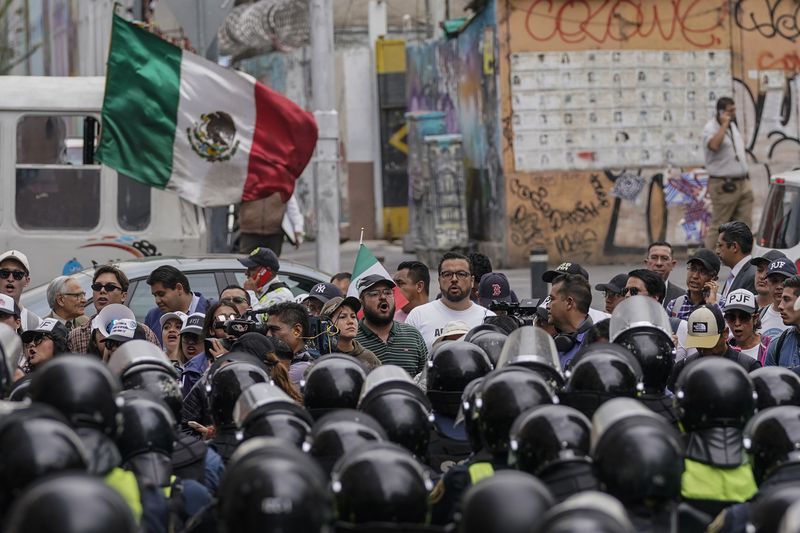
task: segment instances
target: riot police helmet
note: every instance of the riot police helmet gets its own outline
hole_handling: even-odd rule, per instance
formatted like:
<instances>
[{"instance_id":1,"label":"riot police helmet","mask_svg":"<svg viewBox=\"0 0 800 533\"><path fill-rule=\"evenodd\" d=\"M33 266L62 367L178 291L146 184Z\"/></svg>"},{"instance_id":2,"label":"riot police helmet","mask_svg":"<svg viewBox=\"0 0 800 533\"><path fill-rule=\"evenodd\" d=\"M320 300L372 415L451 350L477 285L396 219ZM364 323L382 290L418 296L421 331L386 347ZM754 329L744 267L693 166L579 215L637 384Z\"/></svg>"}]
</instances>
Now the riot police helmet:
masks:
<instances>
[{"instance_id":1,"label":"riot police helmet","mask_svg":"<svg viewBox=\"0 0 800 533\"><path fill-rule=\"evenodd\" d=\"M156 345L146 340L137 339L123 343L111 356L108 362L108 368L114 375L120 378L127 372L139 365L151 365L163 368L163 370L177 376L176 372L172 363L161 349Z\"/></svg>"},{"instance_id":2,"label":"riot police helmet","mask_svg":"<svg viewBox=\"0 0 800 533\"><path fill-rule=\"evenodd\" d=\"M417 524L425 523L428 513L428 495L432 487L431 480L421 465L406 449L390 442L368 442L343 456L334 466L331 475L331 486L333 490L337 517L344 522L358 524L377 522L387 522Z\"/></svg>"},{"instance_id":3,"label":"riot police helmet","mask_svg":"<svg viewBox=\"0 0 800 533\"><path fill-rule=\"evenodd\" d=\"M499 458L506 458L509 447L509 432L516 417L527 409L539 405L558 403L558 399L551 388L539 375L525 367L512 365L488 374L480 389L480 395L476 403L477 410L478 426L487 448L492 455Z\"/></svg>"},{"instance_id":4,"label":"riot police helmet","mask_svg":"<svg viewBox=\"0 0 800 533\"><path fill-rule=\"evenodd\" d=\"M466 337L464 340L476 345L485 351L493 366L496 367L508 336L507 334L501 331L489 330L484 330L467 339Z\"/></svg>"},{"instance_id":5,"label":"riot police helmet","mask_svg":"<svg viewBox=\"0 0 800 533\"><path fill-rule=\"evenodd\" d=\"M234 424L233 411L236 402L244 390L257 383L269 383L270 378L263 368L243 361L235 361L222 366L214 373L210 383L209 404L212 419L217 426Z\"/></svg>"},{"instance_id":6,"label":"riot police helmet","mask_svg":"<svg viewBox=\"0 0 800 533\"><path fill-rule=\"evenodd\" d=\"M265 531L305 531L313 533L326 531L332 519L331 501L327 487L327 478L317 464L296 448L289 446L283 440L264 437L255 437L241 444L231 457L220 482L217 508L220 530L225 533L253 533Z\"/></svg>"},{"instance_id":7,"label":"riot police helmet","mask_svg":"<svg viewBox=\"0 0 800 533\"><path fill-rule=\"evenodd\" d=\"M483 446L483 441L478 424L476 404L480 394L480 388L486 377L482 377L474 380L468 384L465 388L461 398L461 403L458 414L455 421L455 425L464 424L464 428L471 446L473 452L480 450Z\"/></svg>"},{"instance_id":8,"label":"riot police helmet","mask_svg":"<svg viewBox=\"0 0 800 533\"><path fill-rule=\"evenodd\" d=\"M585 415L574 408L563 405L543 405L534 407L522 413L515 421L510 430L510 442L509 463L521 470L537 476L545 472L553 466L571 462L590 462L591 423Z\"/></svg>"},{"instance_id":9,"label":"riot police helmet","mask_svg":"<svg viewBox=\"0 0 800 533\"><path fill-rule=\"evenodd\" d=\"M183 396L178 379L178 374L172 363L157 346L145 340L133 340L122 344L112 355L108 362L109 369L120 379L123 390L133 390L147 392L165 404L170 409L177 422L181 419Z\"/></svg>"},{"instance_id":10,"label":"riot police helmet","mask_svg":"<svg viewBox=\"0 0 800 533\"><path fill-rule=\"evenodd\" d=\"M472 342L473 339L478 336L484 334L488 332L494 333L498 333L506 335L505 330L499 326L495 324L485 322L473 327L466 333L463 340L467 342Z\"/></svg>"},{"instance_id":11,"label":"riot police helmet","mask_svg":"<svg viewBox=\"0 0 800 533\"><path fill-rule=\"evenodd\" d=\"M119 382L102 362L94 358L70 354L60 356L52 360L35 372L28 391L29 397L34 401L48 404L62 412L72 427L94 429L113 439L117 436L119 429L119 409L116 398L120 390Z\"/></svg>"},{"instance_id":12,"label":"riot police helmet","mask_svg":"<svg viewBox=\"0 0 800 533\"><path fill-rule=\"evenodd\" d=\"M305 407L315 419L335 409L357 407L360 393L366 377L366 372L362 364L354 356L338 353L333 353L319 358L307 369L300 385L303 393Z\"/></svg>"},{"instance_id":13,"label":"riot police helmet","mask_svg":"<svg viewBox=\"0 0 800 533\"><path fill-rule=\"evenodd\" d=\"M586 491L574 495L563 502L551 508L545 515L536 533L634 533L634 528L622 504L614 497L600 492L592 491Z\"/></svg>"},{"instance_id":14,"label":"riot police helmet","mask_svg":"<svg viewBox=\"0 0 800 533\"><path fill-rule=\"evenodd\" d=\"M264 437L274 437L285 441L297 447L302 446L313 424L313 419L309 413L280 388L271 383L256 383L243 391L235 403L233 411L233 419L239 429L244 440L259 436Z\"/></svg>"},{"instance_id":15,"label":"riot police helmet","mask_svg":"<svg viewBox=\"0 0 800 533\"><path fill-rule=\"evenodd\" d=\"M720 357L703 357L689 364L678 376L675 393L676 403L681 423L687 432L715 427L730 427L742 429L754 412L756 404L756 396L753 383L745 370L736 362Z\"/></svg>"},{"instance_id":16,"label":"riot police helmet","mask_svg":"<svg viewBox=\"0 0 800 533\"><path fill-rule=\"evenodd\" d=\"M761 491L749 504L749 517L746 531L765 532L774 532L779 531L779 526L787 511L794 503L800 501L800 486L790 484L784 485L780 484ZM793 531L800 531L800 527Z\"/></svg>"},{"instance_id":17,"label":"riot police helmet","mask_svg":"<svg viewBox=\"0 0 800 533\"><path fill-rule=\"evenodd\" d=\"M608 401L597 410L593 418L592 455L598 475L607 492L626 504L646 501L666 503L677 501L680 497L681 482L684 466L683 445L678 431L662 417L632 398L617 398Z\"/></svg>"},{"instance_id":18,"label":"riot police helmet","mask_svg":"<svg viewBox=\"0 0 800 533\"><path fill-rule=\"evenodd\" d=\"M502 470L470 487L463 496L461 507L460 533L528 533L539 524L543 515L554 503L554 499L547 487L537 478L527 473L513 470Z\"/></svg>"},{"instance_id":19,"label":"riot police helmet","mask_svg":"<svg viewBox=\"0 0 800 533\"><path fill-rule=\"evenodd\" d=\"M610 340L627 348L639 362L643 372L643 382L646 393L663 393L675 362L675 348L672 338L672 331L668 316L663 308L655 299L644 296L632 296L619 303L612 314L609 329Z\"/></svg>"},{"instance_id":20,"label":"riot police helmet","mask_svg":"<svg viewBox=\"0 0 800 533\"><path fill-rule=\"evenodd\" d=\"M67 473L54 477L45 478L33 485L18 497L8 514L4 530L8 533L109 533L137 533L139 528L127 503L119 493L98 477L77 473Z\"/></svg>"},{"instance_id":21,"label":"riot police helmet","mask_svg":"<svg viewBox=\"0 0 800 533\"><path fill-rule=\"evenodd\" d=\"M786 405L766 409L758 413L749 420L745 427L743 434L743 440L744 446L750 456L755 481L760 485L764 481L781 467L790 464L800 464L800 407Z\"/></svg>"},{"instance_id":22,"label":"riot police helmet","mask_svg":"<svg viewBox=\"0 0 800 533\"><path fill-rule=\"evenodd\" d=\"M117 444L123 463L141 479L151 481L157 486L169 486L172 469L171 459L174 447L174 443L177 439L176 421L167 407L149 394L135 391L124 391L120 396L121 401L122 429Z\"/></svg>"},{"instance_id":23,"label":"riot police helmet","mask_svg":"<svg viewBox=\"0 0 800 533\"><path fill-rule=\"evenodd\" d=\"M87 451L77 434L68 426L65 418L57 411L45 405L34 404L18 408L4 414L0 423L0 479L4 480L0 486L0 508L5 509L20 492L39 478L59 472L72 471L86 471L88 462Z\"/></svg>"},{"instance_id":24,"label":"riot police helmet","mask_svg":"<svg viewBox=\"0 0 800 533\"><path fill-rule=\"evenodd\" d=\"M610 350L587 353L567 371L567 381L563 389L559 394L559 399L566 405L576 408L588 417L592 416L599 406L608 400L617 397L636 397L644 387L639 378L641 371L638 363L634 360L623 357Z\"/></svg>"},{"instance_id":25,"label":"riot police helmet","mask_svg":"<svg viewBox=\"0 0 800 533\"><path fill-rule=\"evenodd\" d=\"M800 406L800 376L788 368L777 366L767 366L754 370L749 374L757 394L757 408L761 410L776 406L789 405Z\"/></svg>"},{"instance_id":26,"label":"riot police helmet","mask_svg":"<svg viewBox=\"0 0 800 533\"><path fill-rule=\"evenodd\" d=\"M432 351L427 367L426 393L433 407L434 412L453 417L457 415L464 389L473 380L484 376L492 370L492 364L483 349L476 345L465 341L452 341L440 344Z\"/></svg>"},{"instance_id":27,"label":"riot police helmet","mask_svg":"<svg viewBox=\"0 0 800 533\"><path fill-rule=\"evenodd\" d=\"M403 369L392 365L383 365L370 372L364 384L358 409L375 418L385 430L389 440L401 445L420 458L426 458L433 415L429 400Z\"/></svg>"},{"instance_id":28,"label":"riot police helmet","mask_svg":"<svg viewBox=\"0 0 800 533\"><path fill-rule=\"evenodd\" d=\"M341 409L325 415L316 421L306 442L302 447L313 457L329 475L335 463L344 455L354 450L366 442L377 441L388 441L388 437L382 426L372 417L366 413L350 409Z\"/></svg>"},{"instance_id":29,"label":"riot police helmet","mask_svg":"<svg viewBox=\"0 0 800 533\"><path fill-rule=\"evenodd\" d=\"M501 354L495 368L501 369L507 366L521 366L529 369L538 374L556 390L563 385L564 381L557 349L552 337L542 328L531 326L523 326L510 333L504 344Z\"/></svg>"}]
</instances>

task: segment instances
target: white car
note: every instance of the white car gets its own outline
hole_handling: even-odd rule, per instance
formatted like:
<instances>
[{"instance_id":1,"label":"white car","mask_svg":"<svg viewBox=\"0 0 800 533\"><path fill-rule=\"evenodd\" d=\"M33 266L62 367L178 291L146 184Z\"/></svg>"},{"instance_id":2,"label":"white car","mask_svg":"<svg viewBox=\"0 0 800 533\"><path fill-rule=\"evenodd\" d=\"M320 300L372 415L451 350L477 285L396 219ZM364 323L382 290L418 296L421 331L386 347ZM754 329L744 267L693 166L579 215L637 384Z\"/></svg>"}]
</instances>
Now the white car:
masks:
<instances>
[{"instance_id":1,"label":"white car","mask_svg":"<svg viewBox=\"0 0 800 533\"><path fill-rule=\"evenodd\" d=\"M781 251L789 258L797 263L800 258L800 169L771 175L769 189L762 216L759 229L756 235L756 248L753 252L754 256L761 255L765 249L775 249Z\"/></svg>"}]
</instances>

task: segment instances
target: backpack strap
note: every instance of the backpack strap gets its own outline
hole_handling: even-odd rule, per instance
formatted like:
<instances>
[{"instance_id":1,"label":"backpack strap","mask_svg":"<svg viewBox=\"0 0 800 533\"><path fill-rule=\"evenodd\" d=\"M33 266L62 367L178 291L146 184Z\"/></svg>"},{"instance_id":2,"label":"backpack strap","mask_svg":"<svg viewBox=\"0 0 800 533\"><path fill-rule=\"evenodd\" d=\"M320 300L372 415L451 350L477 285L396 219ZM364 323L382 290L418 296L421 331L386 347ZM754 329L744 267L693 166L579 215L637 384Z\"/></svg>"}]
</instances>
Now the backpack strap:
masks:
<instances>
[{"instance_id":1,"label":"backpack strap","mask_svg":"<svg viewBox=\"0 0 800 533\"><path fill-rule=\"evenodd\" d=\"M788 334L794 327L790 327L783 331L776 341L775 352L775 360L777 365L780 358L780 353L786 338Z\"/></svg>"}]
</instances>

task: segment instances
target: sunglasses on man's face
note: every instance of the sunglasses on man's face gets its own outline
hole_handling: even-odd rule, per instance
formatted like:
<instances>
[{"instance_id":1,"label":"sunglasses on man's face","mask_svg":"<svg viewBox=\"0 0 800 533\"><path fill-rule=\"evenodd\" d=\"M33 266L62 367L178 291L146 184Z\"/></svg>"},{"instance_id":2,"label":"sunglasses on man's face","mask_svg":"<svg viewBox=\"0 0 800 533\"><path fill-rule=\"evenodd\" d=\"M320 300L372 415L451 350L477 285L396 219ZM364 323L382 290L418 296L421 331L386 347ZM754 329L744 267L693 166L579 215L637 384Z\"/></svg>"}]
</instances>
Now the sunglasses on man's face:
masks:
<instances>
[{"instance_id":1,"label":"sunglasses on man's face","mask_svg":"<svg viewBox=\"0 0 800 533\"><path fill-rule=\"evenodd\" d=\"M104 288L106 292L112 292L116 290L122 290L122 288L112 283L107 283L103 284L99 283L95 283L91 285L91 289L96 292L100 292Z\"/></svg>"},{"instance_id":2,"label":"sunglasses on man's face","mask_svg":"<svg viewBox=\"0 0 800 533\"><path fill-rule=\"evenodd\" d=\"M247 303L249 303L248 300L243 297L237 296L235 297L226 298L219 300L223 304L230 305L234 304L239 305Z\"/></svg>"},{"instance_id":3,"label":"sunglasses on man's face","mask_svg":"<svg viewBox=\"0 0 800 533\"><path fill-rule=\"evenodd\" d=\"M0 269L0 278L5 279L9 278L9 276L13 276L14 279L18 281L22 280L26 276L26 272L18 270Z\"/></svg>"}]
</instances>

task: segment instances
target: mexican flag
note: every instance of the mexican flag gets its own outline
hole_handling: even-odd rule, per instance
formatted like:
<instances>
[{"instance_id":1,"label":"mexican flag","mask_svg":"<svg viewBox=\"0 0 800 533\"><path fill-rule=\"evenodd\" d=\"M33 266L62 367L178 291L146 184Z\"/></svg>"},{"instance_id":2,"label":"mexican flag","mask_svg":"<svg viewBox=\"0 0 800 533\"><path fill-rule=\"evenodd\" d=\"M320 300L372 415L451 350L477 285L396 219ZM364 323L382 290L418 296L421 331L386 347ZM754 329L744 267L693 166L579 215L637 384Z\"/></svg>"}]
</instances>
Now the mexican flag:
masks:
<instances>
[{"instance_id":1,"label":"mexican flag","mask_svg":"<svg viewBox=\"0 0 800 533\"><path fill-rule=\"evenodd\" d=\"M102 163L147 185L176 192L185 199L200 206L219 206L260 199L277 191L286 203L294 190L294 182L309 162L317 140L317 127L313 116L289 100L246 75L223 67L171 44L114 14L103 107L101 137L96 156Z\"/></svg>"},{"instance_id":2,"label":"mexican flag","mask_svg":"<svg viewBox=\"0 0 800 533\"><path fill-rule=\"evenodd\" d=\"M367 276L375 274L380 276L394 283L392 277L385 268L365 245L361 244L358 251L352 273L351 282L349 286L347 296L352 296L359 299L358 287L359 280ZM408 304L408 301L399 288L394 287L394 291L395 306L398 310Z\"/></svg>"}]
</instances>

